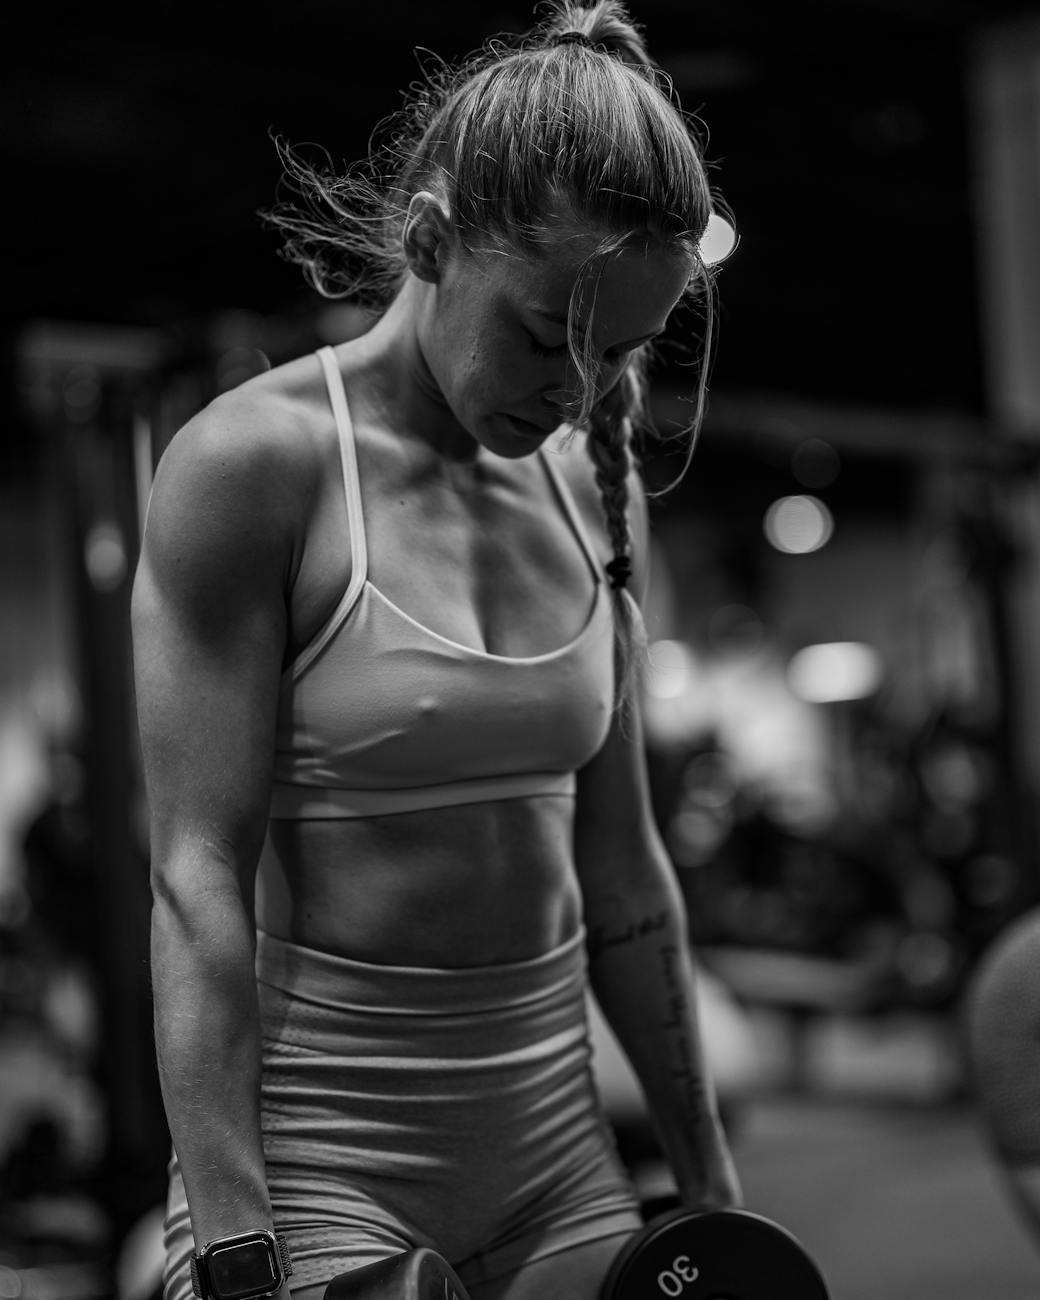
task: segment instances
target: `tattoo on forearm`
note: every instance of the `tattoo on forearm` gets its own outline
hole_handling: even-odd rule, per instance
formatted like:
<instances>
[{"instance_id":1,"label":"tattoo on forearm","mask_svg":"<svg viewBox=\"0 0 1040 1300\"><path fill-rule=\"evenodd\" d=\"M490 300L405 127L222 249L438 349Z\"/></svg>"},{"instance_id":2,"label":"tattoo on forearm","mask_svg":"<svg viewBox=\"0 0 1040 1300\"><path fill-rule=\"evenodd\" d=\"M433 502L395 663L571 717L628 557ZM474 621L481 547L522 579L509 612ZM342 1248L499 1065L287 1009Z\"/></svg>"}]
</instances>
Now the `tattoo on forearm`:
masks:
<instances>
[{"instance_id":1,"label":"tattoo on forearm","mask_svg":"<svg viewBox=\"0 0 1040 1300\"><path fill-rule=\"evenodd\" d=\"M665 994L665 1010L662 1024L670 1074L675 1086L685 1125L691 1133L703 1122L709 1089L704 1074L697 1034L696 1006L691 1005L691 993L682 971L683 947L666 939L653 945L661 964ZM587 950L590 963L610 950L623 948L645 939L666 934L672 917L668 911L660 911L613 931L604 925L591 926L587 939Z\"/></svg>"},{"instance_id":2,"label":"tattoo on forearm","mask_svg":"<svg viewBox=\"0 0 1040 1300\"><path fill-rule=\"evenodd\" d=\"M668 1013L663 1025L672 1051L671 1074L676 1083L684 1111L691 1126L696 1125L702 1116L706 1093L706 1085L697 1047L692 1035L696 1020L678 970L680 951L674 944L666 944L660 949L665 985L668 996Z\"/></svg>"},{"instance_id":3,"label":"tattoo on forearm","mask_svg":"<svg viewBox=\"0 0 1040 1300\"><path fill-rule=\"evenodd\" d=\"M602 925L594 926L587 937L587 950L590 960L594 960L606 950L627 945L660 932L667 927L669 920L668 911L663 911L631 923L622 929L613 931Z\"/></svg>"}]
</instances>

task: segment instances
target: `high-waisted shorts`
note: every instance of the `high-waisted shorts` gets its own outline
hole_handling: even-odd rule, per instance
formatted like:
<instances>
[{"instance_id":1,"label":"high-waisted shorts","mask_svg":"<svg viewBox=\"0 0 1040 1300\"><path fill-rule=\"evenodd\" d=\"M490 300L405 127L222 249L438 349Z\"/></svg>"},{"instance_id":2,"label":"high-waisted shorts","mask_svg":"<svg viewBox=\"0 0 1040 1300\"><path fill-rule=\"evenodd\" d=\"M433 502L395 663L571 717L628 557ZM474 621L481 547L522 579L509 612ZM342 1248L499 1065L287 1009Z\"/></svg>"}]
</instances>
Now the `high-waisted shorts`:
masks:
<instances>
[{"instance_id":1,"label":"high-waisted shorts","mask_svg":"<svg viewBox=\"0 0 1040 1300\"><path fill-rule=\"evenodd\" d=\"M267 1176L277 1228L288 1237L298 1285L314 1286L350 1269L422 1245L444 1254L469 1286L496 1278L564 1250L639 1229L636 1195L621 1163L595 1088L586 1020L584 935L580 933L561 947L534 959L484 968L436 969L375 965L308 950L260 933L257 951L263 1054L261 1109ZM188 1262L193 1242L180 1172L173 1157L166 1227L166 1300L184 1300L191 1295Z\"/></svg>"}]
</instances>

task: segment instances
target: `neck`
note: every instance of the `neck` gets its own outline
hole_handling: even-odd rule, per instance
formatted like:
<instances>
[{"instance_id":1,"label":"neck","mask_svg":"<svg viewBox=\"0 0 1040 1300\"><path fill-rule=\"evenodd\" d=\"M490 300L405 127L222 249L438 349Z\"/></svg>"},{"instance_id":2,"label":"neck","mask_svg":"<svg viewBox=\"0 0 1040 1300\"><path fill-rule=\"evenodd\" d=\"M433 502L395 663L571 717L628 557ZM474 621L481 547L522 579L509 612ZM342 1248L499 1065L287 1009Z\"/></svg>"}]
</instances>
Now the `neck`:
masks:
<instances>
[{"instance_id":1,"label":"neck","mask_svg":"<svg viewBox=\"0 0 1040 1300\"><path fill-rule=\"evenodd\" d=\"M463 464L473 464L480 450L480 444L456 419L431 372L421 346L418 324L428 305L431 287L409 274L402 287L382 316L358 342L363 358L363 366L371 381L370 396L384 418L405 437L423 442L446 461Z\"/></svg>"}]
</instances>

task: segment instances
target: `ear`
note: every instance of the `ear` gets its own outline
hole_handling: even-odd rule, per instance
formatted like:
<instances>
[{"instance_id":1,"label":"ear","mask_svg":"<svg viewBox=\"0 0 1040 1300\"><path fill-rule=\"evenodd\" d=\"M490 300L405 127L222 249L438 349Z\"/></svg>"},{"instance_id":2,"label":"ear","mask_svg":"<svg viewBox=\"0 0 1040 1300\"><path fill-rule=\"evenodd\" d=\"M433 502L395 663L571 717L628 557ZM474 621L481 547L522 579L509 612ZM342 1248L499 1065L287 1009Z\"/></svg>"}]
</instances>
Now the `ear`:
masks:
<instances>
[{"instance_id":1,"label":"ear","mask_svg":"<svg viewBox=\"0 0 1040 1300\"><path fill-rule=\"evenodd\" d=\"M442 276L446 256L451 246L454 234L447 206L430 191L419 191L411 197L402 235L404 252L409 269L421 280L436 284Z\"/></svg>"}]
</instances>

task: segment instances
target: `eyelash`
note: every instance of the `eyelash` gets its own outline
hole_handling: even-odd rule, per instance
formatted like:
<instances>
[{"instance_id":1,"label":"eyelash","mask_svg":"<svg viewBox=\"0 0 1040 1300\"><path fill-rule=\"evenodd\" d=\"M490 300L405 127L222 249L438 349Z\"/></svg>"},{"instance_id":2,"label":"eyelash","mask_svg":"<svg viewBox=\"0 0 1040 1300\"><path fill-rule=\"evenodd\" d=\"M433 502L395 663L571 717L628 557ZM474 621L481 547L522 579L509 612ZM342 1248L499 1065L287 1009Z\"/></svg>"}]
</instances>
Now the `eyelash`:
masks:
<instances>
[{"instance_id":1,"label":"eyelash","mask_svg":"<svg viewBox=\"0 0 1040 1300\"><path fill-rule=\"evenodd\" d=\"M536 339L534 335L529 334L530 349L537 355L544 357L555 357L563 355L567 350L568 345L566 341L559 345L549 347L542 344Z\"/></svg>"},{"instance_id":2,"label":"eyelash","mask_svg":"<svg viewBox=\"0 0 1040 1300\"><path fill-rule=\"evenodd\" d=\"M542 357L556 357L561 356L567 351L568 345L566 341L558 345L550 347L540 343L534 335L528 331L529 345L533 353ZM623 360L626 353L606 358L612 364Z\"/></svg>"}]
</instances>

